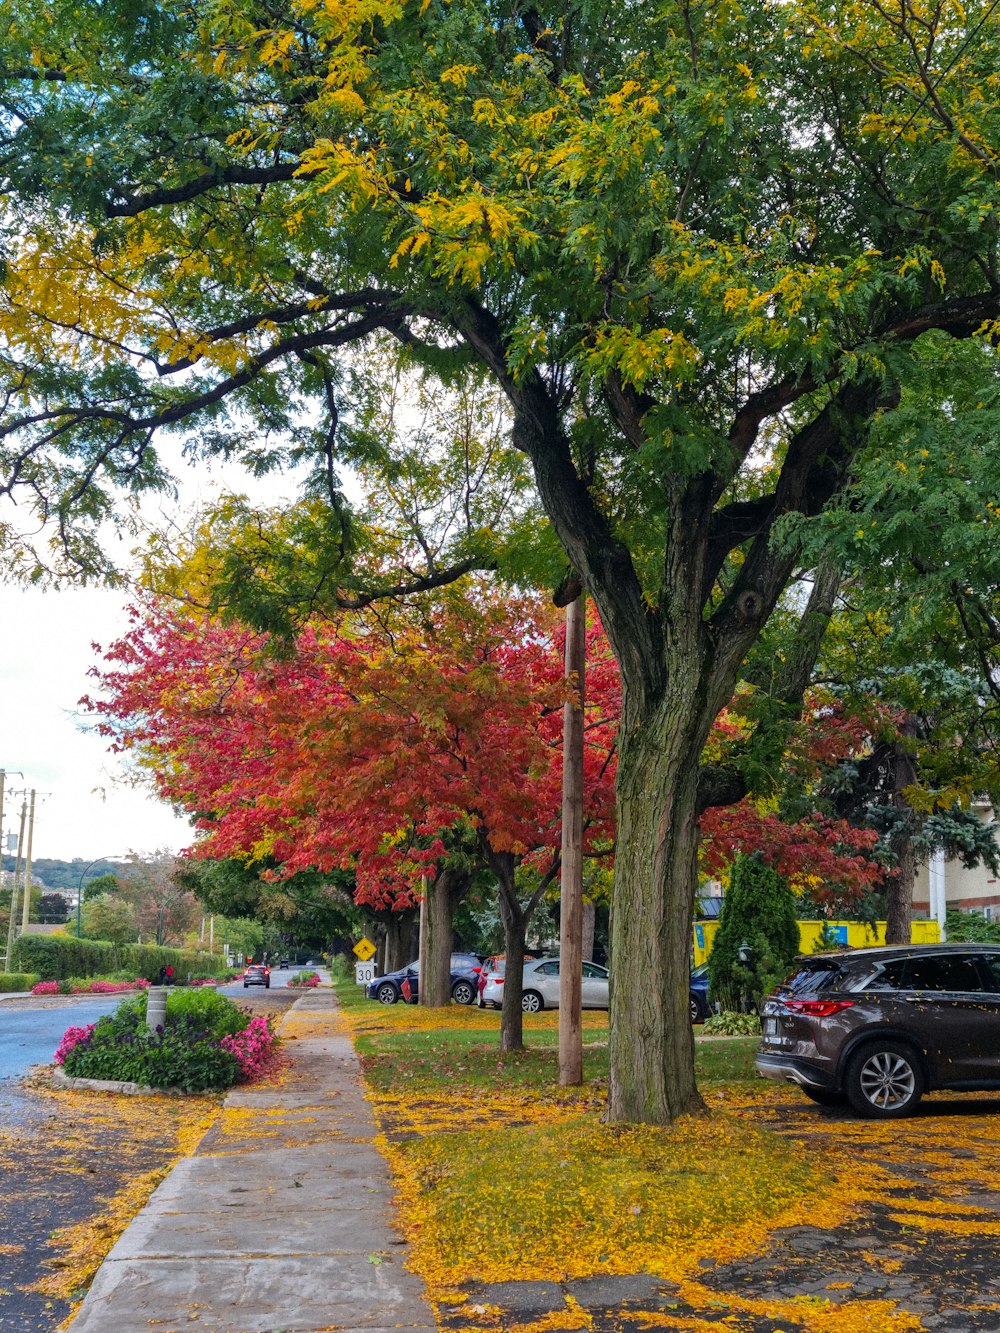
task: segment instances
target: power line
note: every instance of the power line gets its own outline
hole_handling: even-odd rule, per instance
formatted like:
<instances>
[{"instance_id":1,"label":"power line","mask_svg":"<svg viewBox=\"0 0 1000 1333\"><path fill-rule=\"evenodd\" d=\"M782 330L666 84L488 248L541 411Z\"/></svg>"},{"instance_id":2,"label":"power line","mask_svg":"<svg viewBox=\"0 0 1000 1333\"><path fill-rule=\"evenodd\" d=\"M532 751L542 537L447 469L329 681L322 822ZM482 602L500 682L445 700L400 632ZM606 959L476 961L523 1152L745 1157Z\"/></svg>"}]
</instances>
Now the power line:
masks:
<instances>
[{"instance_id":1,"label":"power line","mask_svg":"<svg viewBox=\"0 0 1000 1333\"><path fill-rule=\"evenodd\" d=\"M957 63L961 56L974 38L1000 4L1000 0L993 0L986 12L965 39L954 54L950 62L926 91L907 120L897 131L888 145L889 150L910 125L918 113L928 100L939 88L941 84Z\"/></svg>"}]
</instances>

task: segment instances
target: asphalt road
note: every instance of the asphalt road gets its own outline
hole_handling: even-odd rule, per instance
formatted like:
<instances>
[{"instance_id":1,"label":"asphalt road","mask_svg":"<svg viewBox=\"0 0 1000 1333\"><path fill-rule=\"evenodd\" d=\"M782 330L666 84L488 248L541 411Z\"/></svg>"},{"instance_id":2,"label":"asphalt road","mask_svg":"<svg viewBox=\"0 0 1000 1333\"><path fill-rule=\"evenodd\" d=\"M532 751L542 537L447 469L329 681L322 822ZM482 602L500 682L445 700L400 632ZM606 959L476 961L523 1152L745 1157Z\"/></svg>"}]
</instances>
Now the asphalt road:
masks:
<instances>
[{"instance_id":1,"label":"asphalt road","mask_svg":"<svg viewBox=\"0 0 1000 1333\"><path fill-rule=\"evenodd\" d=\"M289 979L302 970L319 972L321 977L325 976L323 969L319 968L307 968L296 966L291 966L287 969L272 968L270 976L271 984L270 989L278 989L287 987ZM244 987L242 981L238 980L218 989L222 994L237 1001L241 998L246 998L252 995L266 993L266 988L258 986Z\"/></svg>"},{"instance_id":2,"label":"asphalt road","mask_svg":"<svg viewBox=\"0 0 1000 1333\"><path fill-rule=\"evenodd\" d=\"M115 1010L122 999L122 995L107 996L80 996L25 1000L8 1000L0 1002L0 1100L6 1082L22 1073L32 1065L50 1063L61 1038L67 1028L96 1022L98 1018Z\"/></svg>"}]
</instances>

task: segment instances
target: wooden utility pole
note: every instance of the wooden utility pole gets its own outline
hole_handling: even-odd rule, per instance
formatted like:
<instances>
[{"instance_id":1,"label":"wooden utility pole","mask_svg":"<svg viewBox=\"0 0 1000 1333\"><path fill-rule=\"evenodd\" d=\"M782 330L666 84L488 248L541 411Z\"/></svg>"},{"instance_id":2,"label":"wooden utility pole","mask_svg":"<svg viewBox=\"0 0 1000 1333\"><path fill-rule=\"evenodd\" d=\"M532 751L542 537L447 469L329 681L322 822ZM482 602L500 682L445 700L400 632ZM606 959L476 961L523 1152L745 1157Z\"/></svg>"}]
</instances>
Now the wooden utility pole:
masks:
<instances>
[{"instance_id":1,"label":"wooden utility pole","mask_svg":"<svg viewBox=\"0 0 1000 1333\"><path fill-rule=\"evenodd\" d=\"M564 758L563 762L560 939L559 1083L566 1086L577 1085L583 1082L581 1003L582 967L582 841L583 819L583 763L586 609L582 593L566 606L566 634L565 669L567 677L575 680L577 696L564 704Z\"/></svg>"},{"instance_id":2,"label":"wooden utility pole","mask_svg":"<svg viewBox=\"0 0 1000 1333\"><path fill-rule=\"evenodd\" d=\"M427 900L427 875L422 875L421 880L421 896L419 910L418 963L418 1004L425 1007L429 1001L428 949L429 919Z\"/></svg>"},{"instance_id":3,"label":"wooden utility pole","mask_svg":"<svg viewBox=\"0 0 1000 1333\"><path fill-rule=\"evenodd\" d=\"M26 800L22 800L20 823L9 916L6 963L5 965L8 972L12 970L12 953L16 927L18 881L21 867L27 806Z\"/></svg>"},{"instance_id":4,"label":"wooden utility pole","mask_svg":"<svg viewBox=\"0 0 1000 1333\"><path fill-rule=\"evenodd\" d=\"M32 878L32 850L36 797L36 789L30 789L30 808L25 865L22 922L22 934L27 933L30 917L31 886Z\"/></svg>"}]
</instances>

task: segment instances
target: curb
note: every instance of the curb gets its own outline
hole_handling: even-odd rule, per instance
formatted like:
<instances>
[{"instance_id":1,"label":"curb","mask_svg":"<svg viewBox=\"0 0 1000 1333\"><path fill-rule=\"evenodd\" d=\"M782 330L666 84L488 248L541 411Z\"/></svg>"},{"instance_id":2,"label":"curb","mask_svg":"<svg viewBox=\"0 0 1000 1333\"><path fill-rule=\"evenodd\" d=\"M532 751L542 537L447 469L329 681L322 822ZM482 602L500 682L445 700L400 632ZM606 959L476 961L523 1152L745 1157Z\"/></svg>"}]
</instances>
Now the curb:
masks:
<instances>
[{"instance_id":1,"label":"curb","mask_svg":"<svg viewBox=\"0 0 1000 1333\"><path fill-rule=\"evenodd\" d=\"M66 1075L61 1068L57 1067L52 1072L52 1080L54 1084L72 1090L81 1090L117 1093L126 1095L179 1097L184 1096L211 1096L211 1093L190 1093L178 1088L157 1088L132 1082L77 1078Z\"/></svg>"}]
</instances>

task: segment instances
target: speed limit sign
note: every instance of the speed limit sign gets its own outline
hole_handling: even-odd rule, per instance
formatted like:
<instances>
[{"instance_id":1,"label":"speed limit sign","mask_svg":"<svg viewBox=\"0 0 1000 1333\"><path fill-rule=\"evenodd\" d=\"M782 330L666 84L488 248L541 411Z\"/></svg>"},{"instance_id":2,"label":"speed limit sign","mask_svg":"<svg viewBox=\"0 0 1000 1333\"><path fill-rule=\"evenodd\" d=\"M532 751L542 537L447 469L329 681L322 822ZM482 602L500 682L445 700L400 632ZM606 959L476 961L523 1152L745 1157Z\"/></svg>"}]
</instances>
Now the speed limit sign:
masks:
<instances>
[{"instance_id":1,"label":"speed limit sign","mask_svg":"<svg viewBox=\"0 0 1000 1333\"><path fill-rule=\"evenodd\" d=\"M373 981L376 973L375 964L371 961L365 962L357 962L355 966L356 980L356 984L361 985L366 985Z\"/></svg>"}]
</instances>

